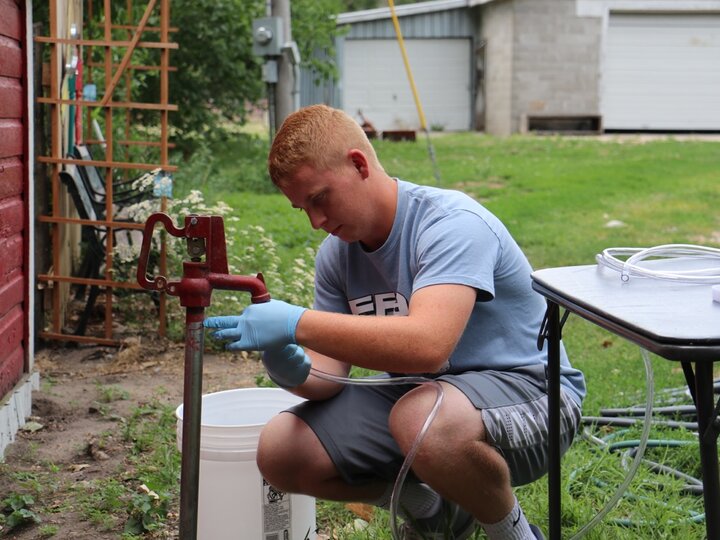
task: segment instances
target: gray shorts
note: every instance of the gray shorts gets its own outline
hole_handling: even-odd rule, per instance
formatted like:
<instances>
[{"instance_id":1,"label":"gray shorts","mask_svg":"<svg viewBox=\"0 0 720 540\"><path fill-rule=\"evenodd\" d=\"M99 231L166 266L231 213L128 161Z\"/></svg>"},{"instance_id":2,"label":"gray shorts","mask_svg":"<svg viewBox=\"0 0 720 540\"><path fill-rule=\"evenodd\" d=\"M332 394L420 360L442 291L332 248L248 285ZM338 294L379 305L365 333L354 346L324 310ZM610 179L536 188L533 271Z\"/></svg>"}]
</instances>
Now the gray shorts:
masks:
<instances>
[{"instance_id":1,"label":"gray shorts","mask_svg":"<svg viewBox=\"0 0 720 540\"><path fill-rule=\"evenodd\" d=\"M442 375L436 379L448 382L463 392L481 413L487 434L487 442L495 447L507 461L513 486L528 484L543 476L548 471L548 400L544 364L503 371L481 371ZM308 424L323 445L344 480L352 485L379 479L392 483L405 459L389 431L388 418L390 411L399 398L417 385L347 385L340 393L328 400L305 402L289 410ZM581 416L580 408L571 397L561 391L561 447L563 454L570 445L579 427Z\"/></svg>"}]
</instances>

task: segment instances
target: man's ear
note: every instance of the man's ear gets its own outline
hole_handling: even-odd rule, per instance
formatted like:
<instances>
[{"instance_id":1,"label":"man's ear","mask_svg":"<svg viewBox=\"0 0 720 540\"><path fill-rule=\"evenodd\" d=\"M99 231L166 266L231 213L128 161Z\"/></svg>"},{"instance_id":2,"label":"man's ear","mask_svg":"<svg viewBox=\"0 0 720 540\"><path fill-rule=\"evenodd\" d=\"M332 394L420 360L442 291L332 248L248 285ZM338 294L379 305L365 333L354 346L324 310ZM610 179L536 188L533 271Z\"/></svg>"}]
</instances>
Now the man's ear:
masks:
<instances>
[{"instance_id":1,"label":"man's ear","mask_svg":"<svg viewBox=\"0 0 720 540\"><path fill-rule=\"evenodd\" d=\"M358 171L363 179L367 178L370 174L369 163L367 157L364 152L358 149L350 149L348 152L348 156L356 170Z\"/></svg>"}]
</instances>

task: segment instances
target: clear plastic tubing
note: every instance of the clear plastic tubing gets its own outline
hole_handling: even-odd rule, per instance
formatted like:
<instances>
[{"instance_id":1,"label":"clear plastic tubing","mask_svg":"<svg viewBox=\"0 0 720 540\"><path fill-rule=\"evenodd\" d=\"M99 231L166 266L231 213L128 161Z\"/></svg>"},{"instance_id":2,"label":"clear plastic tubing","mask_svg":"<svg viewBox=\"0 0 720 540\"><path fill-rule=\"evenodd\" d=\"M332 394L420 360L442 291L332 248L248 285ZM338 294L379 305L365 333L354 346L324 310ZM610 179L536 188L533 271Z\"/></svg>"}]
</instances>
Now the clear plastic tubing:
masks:
<instances>
[{"instance_id":1,"label":"clear plastic tubing","mask_svg":"<svg viewBox=\"0 0 720 540\"><path fill-rule=\"evenodd\" d=\"M350 378L337 376L312 368L312 373L318 377L327 380L343 384L366 385L424 384L431 384L435 387L437 394L435 402L404 460L393 487L389 508L391 532L396 540L401 538L397 521L400 495L406 478L422 441L438 413L444 397L444 391L441 384L437 381L429 378L418 376L407 376L383 378Z\"/></svg>"},{"instance_id":2,"label":"clear plastic tubing","mask_svg":"<svg viewBox=\"0 0 720 540\"><path fill-rule=\"evenodd\" d=\"M595 517L586 523L575 535L571 537L571 540L578 540L583 537L613 509L626 492L636 473L642 461L647 445L650 433L651 426L652 412L654 400L654 377L651 363L647 351L641 349L646 375L646 399L643 429L637 449L637 452L624 480L611 498Z\"/></svg>"},{"instance_id":3,"label":"clear plastic tubing","mask_svg":"<svg viewBox=\"0 0 720 540\"><path fill-rule=\"evenodd\" d=\"M690 244L668 244L647 248L631 248L627 247L607 248L595 257L598 264L619 272L622 280L626 282L632 277L641 277L696 284L713 284L720 283L720 249ZM678 257L700 259L707 261L707 266L688 270L667 270L653 269L637 264L648 258L663 258L670 259ZM618 257L629 257L624 261Z\"/></svg>"}]
</instances>

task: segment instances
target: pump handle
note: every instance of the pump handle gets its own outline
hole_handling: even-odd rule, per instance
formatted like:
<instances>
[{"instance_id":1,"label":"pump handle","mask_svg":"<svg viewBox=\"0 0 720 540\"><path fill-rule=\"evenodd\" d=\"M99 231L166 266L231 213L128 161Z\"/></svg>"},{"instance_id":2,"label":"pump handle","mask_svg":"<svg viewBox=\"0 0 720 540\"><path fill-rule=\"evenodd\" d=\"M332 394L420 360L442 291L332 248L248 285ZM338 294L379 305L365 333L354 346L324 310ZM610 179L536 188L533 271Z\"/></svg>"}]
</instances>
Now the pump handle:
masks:
<instances>
[{"instance_id":1,"label":"pump handle","mask_svg":"<svg viewBox=\"0 0 720 540\"><path fill-rule=\"evenodd\" d=\"M142 287L148 290L164 290L167 285L167 278L164 276L158 276L149 281L147 278L147 269L149 262L151 243L155 225L159 222L163 224L167 232L171 235L180 238L185 237L185 228L179 228L175 226L170 216L165 213L159 212L151 215L146 221L143 236L137 272L137 281Z\"/></svg>"},{"instance_id":2,"label":"pump handle","mask_svg":"<svg viewBox=\"0 0 720 540\"><path fill-rule=\"evenodd\" d=\"M213 289L240 290L250 292L252 303L268 302L270 297L261 273L251 276L229 275L228 270L223 222L220 216L201 216L192 214L185 217L185 227L177 228L170 217L164 213L154 213L146 220L137 272L138 283L146 290L164 291L170 295L179 297L181 304L186 307L206 307L210 305L210 297ZM201 241L189 247L194 260L183 262L183 274L181 280L169 282L165 276L159 276L149 279L147 274L151 242L155 226L159 221L171 236ZM200 261L199 250L205 254L205 261Z\"/></svg>"}]
</instances>

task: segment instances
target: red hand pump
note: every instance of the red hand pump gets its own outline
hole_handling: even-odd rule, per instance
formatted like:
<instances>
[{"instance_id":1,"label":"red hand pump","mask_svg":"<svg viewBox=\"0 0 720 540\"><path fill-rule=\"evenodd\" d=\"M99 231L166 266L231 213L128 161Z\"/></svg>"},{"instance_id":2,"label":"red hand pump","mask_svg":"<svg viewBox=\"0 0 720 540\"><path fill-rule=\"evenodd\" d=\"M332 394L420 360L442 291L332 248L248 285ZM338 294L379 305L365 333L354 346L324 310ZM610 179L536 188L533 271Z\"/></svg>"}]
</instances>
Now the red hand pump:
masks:
<instances>
[{"instance_id":1,"label":"red hand pump","mask_svg":"<svg viewBox=\"0 0 720 540\"><path fill-rule=\"evenodd\" d=\"M210 305L212 289L239 290L250 292L252 303L266 302L270 300L262 275L252 276L230 275L228 269L223 217L194 215L186 216L183 229L177 227L166 213L154 213L146 220L137 274L138 283L145 289L165 292L169 295L179 297L181 306L186 307L186 319L182 445L180 518L180 539L185 540L195 540L197 535L201 415L202 399L202 368L204 344L204 309ZM186 239L190 261L183 262L183 275L179 281L168 281L164 275L148 279L147 271L154 228L159 221L170 235Z\"/></svg>"}]
</instances>

